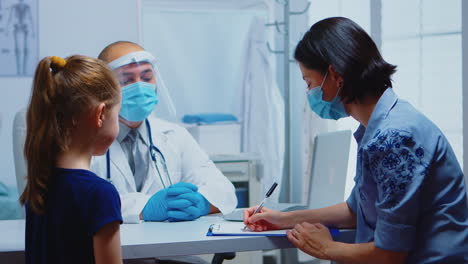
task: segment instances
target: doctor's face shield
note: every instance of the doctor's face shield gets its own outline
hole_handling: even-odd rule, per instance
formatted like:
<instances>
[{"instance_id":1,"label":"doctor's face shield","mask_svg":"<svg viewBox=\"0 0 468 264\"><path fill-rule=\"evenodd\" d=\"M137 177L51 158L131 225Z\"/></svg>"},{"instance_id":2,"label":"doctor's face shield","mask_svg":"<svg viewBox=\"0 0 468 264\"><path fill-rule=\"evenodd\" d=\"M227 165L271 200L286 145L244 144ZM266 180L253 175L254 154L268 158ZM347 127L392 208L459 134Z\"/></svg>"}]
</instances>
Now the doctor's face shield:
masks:
<instances>
[{"instance_id":1,"label":"doctor's face shield","mask_svg":"<svg viewBox=\"0 0 468 264\"><path fill-rule=\"evenodd\" d=\"M113 69L116 74L122 89L122 105L120 115L123 119L134 122L144 121L152 112L154 108L156 115L171 119L175 117L175 108L168 90L165 85L163 80L157 67L155 58L149 53L145 51L140 51L127 54L109 63L109 67Z\"/></svg>"},{"instance_id":2,"label":"doctor's face shield","mask_svg":"<svg viewBox=\"0 0 468 264\"><path fill-rule=\"evenodd\" d=\"M122 88L136 82L144 82L149 83L156 84L156 78L154 70L152 65L148 62L142 62L140 63L133 63L125 65L114 70L118 78L120 84Z\"/></svg>"}]
</instances>

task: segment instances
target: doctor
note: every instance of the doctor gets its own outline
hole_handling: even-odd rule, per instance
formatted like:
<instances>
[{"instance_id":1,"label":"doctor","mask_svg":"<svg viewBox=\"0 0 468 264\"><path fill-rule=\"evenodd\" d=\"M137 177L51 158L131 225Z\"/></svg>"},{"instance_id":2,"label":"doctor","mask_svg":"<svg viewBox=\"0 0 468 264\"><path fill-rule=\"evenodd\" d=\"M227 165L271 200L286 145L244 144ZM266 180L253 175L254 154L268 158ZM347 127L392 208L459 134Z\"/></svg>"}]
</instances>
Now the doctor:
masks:
<instances>
[{"instance_id":1,"label":"doctor","mask_svg":"<svg viewBox=\"0 0 468 264\"><path fill-rule=\"evenodd\" d=\"M157 68L154 57L137 44L131 42L119 41L109 45L100 53L99 58L107 62L117 75L122 88L122 107L119 120L119 134L116 140L110 147L107 155L93 158L91 170L114 184L121 197L123 218L125 223L138 223L142 220L149 221L183 221L192 220L209 213L219 212L226 213L231 212L237 205L234 187L230 181L216 168L214 164L185 129L177 125L152 116L153 109L162 106L175 116L175 111L168 92Z\"/></svg>"}]
</instances>

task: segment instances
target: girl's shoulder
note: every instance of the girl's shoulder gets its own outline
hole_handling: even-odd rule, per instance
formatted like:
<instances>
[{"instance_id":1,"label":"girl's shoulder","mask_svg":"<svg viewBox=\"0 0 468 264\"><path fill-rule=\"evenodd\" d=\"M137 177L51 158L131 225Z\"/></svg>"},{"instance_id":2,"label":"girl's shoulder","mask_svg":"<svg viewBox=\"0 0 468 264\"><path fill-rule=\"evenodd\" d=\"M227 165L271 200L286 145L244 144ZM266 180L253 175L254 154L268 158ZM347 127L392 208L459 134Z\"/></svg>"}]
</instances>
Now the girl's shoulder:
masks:
<instances>
[{"instance_id":1,"label":"girl's shoulder","mask_svg":"<svg viewBox=\"0 0 468 264\"><path fill-rule=\"evenodd\" d=\"M73 169L55 168L55 174L58 185L62 185L63 188L70 189L76 194L83 195L95 195L94 193L98 192L102 192L107 193L110 195L118 194L116 188L109 182L101 178L91 171L87 170L79 169Z\"/></svg>"}]
</instances>

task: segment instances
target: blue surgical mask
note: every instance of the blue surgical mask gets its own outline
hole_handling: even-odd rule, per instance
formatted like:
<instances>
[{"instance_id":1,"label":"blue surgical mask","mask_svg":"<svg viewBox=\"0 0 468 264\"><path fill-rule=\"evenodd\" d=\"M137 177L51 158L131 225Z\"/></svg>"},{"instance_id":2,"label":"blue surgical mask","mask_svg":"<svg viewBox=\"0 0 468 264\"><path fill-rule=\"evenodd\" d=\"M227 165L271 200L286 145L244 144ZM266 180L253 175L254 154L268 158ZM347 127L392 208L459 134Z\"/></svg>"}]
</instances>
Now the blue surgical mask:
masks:
<instances>
[{"instance_id":1,"label":"blue surgical mask","mask_svg":"<svg viewBox=\"0 0 468 264\"><path fill-rule=\"evenodd\" d=\"M329 102L323 100L323 92L322 88L325 81L327 77L328 71L321 85L313 88L307 91L307 95L310 108L318 115L322 118L326 119L330 119L337 120L341 118L347 117L350 115L346 111L344 105L341 101L340 97L338 96L339 90L333 100Z\"/></svg>"},{"instance_id":2,"label":"blue surgical mask","mask_svg":"<svg viewBox=\"0 0 468 264\"><path fill-rule=\"evenodd\" d=\"M120 113L120 116L126 120L136 122L145 120L153 110L158 101L155 84L144 82L136 82L122 88L122 101Z\"/></svg>"}]
</instances>

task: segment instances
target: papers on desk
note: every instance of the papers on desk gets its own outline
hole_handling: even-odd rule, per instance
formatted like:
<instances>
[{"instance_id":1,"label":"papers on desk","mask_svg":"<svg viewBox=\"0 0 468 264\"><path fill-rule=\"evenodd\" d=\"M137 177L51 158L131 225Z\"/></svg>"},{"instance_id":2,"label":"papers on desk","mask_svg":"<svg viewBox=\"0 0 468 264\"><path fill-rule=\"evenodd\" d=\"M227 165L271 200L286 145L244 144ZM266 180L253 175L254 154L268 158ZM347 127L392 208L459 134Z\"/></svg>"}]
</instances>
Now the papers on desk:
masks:
<instances>
[{"instance_id":1,"label":"papers on desk","mask_svg":"<svg viewBox=\"0 0 468 264\"><path fill-rule=\"evenodd\" d=\"M208 230L207 236L286 236L286 230L275 230L271 231L253 232L248 229L244 230L244 222L222 222L224 223L211 224Z\"/></svg>"},{"instance_id":2,"label":"papers on desk","mask_svg":"<svg viewBox=\"0 0 468 264\"><path fill-rule=\"evenodd\" d=\"M207 236L281 236L286 236L286 230L276 230L257 232L251 231L248 229L244 230L244 222L223 222L221 223L211 224L208 230ZM330 234L335 237L340 235L340 230L333 228L329 228Z\"/></svg>"}]
</instances>

